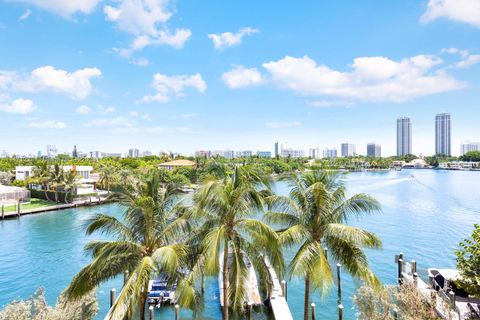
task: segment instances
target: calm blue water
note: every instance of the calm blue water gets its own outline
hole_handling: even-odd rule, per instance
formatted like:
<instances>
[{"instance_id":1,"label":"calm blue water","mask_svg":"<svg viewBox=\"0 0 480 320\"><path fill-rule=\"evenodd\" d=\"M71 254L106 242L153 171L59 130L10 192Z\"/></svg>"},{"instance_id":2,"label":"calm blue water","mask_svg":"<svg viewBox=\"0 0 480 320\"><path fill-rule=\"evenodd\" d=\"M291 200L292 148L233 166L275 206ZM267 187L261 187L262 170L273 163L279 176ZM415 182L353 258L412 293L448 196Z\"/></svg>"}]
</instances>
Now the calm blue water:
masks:
<instances>
[{"instance_id":1,"label":"calm blue water","mask_svg":"<svg viewBox=\"0 0 480 320\"><path fill-rule=\"evenodd\" d=\"M374 196L382 203L383 212L351 223L377 233L383 240L384 250L367 252L372 268L384 283L396 283L396 266L393 262L395 254L402 250L408 260L417 260L419 270L424 272L429 266L454 267L454 250L458 242L470 234L474 223L480 223L480 172L462 172L422 170L348 174L347 183L350 194L364 192ZM84 222L92 214L99 212L120 216L121 208L115 205L106 205L101 207L75 209L22 217L16 220L0 221L0 306L16 299L25 299L41 286L45 287L48 303L54 304L57 296L68 284L75 273L90 260L83 253L83 246L90 239L84 235ZM197 319L221 319L216 279L207 280L204 311ZM301 279L292 279L288 284L289 294L288 301L295 320L303 318L303 283ZM312 299L317 305L317 318L336 320L336 290L321 298L319 293L314 293ZM351 300L356 284L344 275L344 302L346 319L354 319L355 312ZM100 318L106 314L108 307L109 289L113 287L120 289L122 279L115 279L99 288ZM172 308L157 311L159 319L173 319ZM276 187L278 193L287 195L288 189L279 183ZM190 312L182 312L182 319L192 318ZM255 319L266 319L263 314L257 313ZM408 179L412 173L416 179ZM291 258L291 251L285 254Z\"/></svg>"}]
</instances>

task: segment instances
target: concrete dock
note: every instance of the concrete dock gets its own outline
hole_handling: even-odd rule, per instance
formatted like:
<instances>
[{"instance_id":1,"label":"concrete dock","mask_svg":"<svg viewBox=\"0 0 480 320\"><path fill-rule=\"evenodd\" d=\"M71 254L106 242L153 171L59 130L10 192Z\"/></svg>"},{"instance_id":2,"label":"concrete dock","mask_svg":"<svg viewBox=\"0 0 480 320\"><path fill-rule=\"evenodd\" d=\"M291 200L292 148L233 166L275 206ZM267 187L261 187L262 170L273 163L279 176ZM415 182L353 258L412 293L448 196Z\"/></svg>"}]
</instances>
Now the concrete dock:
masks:
<instances>
[{"instance_id":1,"label":"concrete dock","mask_svg":"<svg viewBox=\"0 0 480 320\"><path fill-rule=\"evenodd\" d=\"M271 308L273 312L275 320L293 320L293 317L289 309L288 304L284 296L281 285L275 270L271 265L269 259L265 257L265 262L268 268L268 270L273 282L272 293L271 292L270 302Z\"/></svg>"}]
</instances>

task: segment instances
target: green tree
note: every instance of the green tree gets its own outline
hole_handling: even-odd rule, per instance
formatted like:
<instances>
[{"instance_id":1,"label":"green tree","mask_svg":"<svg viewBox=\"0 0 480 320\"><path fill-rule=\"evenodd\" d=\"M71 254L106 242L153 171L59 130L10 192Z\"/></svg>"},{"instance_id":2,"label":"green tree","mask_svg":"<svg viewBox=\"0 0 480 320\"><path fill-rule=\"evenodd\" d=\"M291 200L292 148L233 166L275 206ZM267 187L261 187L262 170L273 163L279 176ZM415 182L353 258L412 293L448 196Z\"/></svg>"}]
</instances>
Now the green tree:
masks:
<instances>
[{"instance_id":1,"label":"green tree","mask_svg":"<svg viewBox=\"0 0 480 320\"><path fill-rule=\"evenodd\" d=\"M463 161L477 162L480 161L480 151L470 151L459 157L460 160Z\"/></svg>"},{"instance_id":2,"label":"green tree","mask_svg":"<svg viewBox=\"0 0 480 320\"><path fill-rule=\"evenodd\" d=\"M116 176L117 171L117 167L112 164L113 163L107 162L106 163L102 163L97 169L98 172L100 176L100 178L98 182L101 186L107 189L108 193L109 194L110 194L111 188L114 183L115 183L117 175Z\"/></svg>"},{"instance_id":3,"label":"green tree","mask_svg":"<svg viewBox=\"0 0 480 320\"><path fill-rule=\"evenodd\" d=\"M368 263L363 248L381 248L381 240L374 234L362 229L346 225L347 219L360 217L365 213L371 213L380 210L380 205L374 198L365 194L357 194L347 199L346 189L340 179L340 174L323 171L314 171L306 173L293 175L287 178L291 190L289 197L274 196L269 201L271 211L267 213L267 218L270 222L283 225L284 229L280 230L280 241L287 247L299 247L288 268L290 276L299 276L305 278L304 319L308 320L310 288L319 289L323 292L329 289L333 282L332 270L324 253L324 247L328 249L334 260L339 261L352 276L365 280L374 282L378 281L369 269Z\"/></svg>"},{"instance_id":4,"label":"green tree","mask_svg":"<svg viewBox=\"0 0 480 320\"><path fill-rule=\"evenodd\" d=\"M462 277L457 283L470 294L480 298L480 225L475 224L474 229L470 238L466 239L459 244L460 249L455 252L457 259L457 267Z\"/></svg>"},{"instance_id":5,"label":"green tree","mask_svg":"<svg viewBox=\"0 0 480 320\"><path fill-rule=\"evenodd\" d=\"M51 187L53 187L55 195L55 202L59 202L59 198L58 196L59 192L59 188L60 188L64 187L65 177L65 172L63 171L63 167L58 164L55 164L50 172L50 183Z\"/></svg>"},{"instance_id":6,"label":"green tree","mask_svg":"<svg viewBox=\"0 0 480 320\"><path fill-rule=\"evenodd\" d=\"M45 161L41 161L37 163L37 165L33 168L32 177L27 178L29 183L37 184L41 186L45 193L45 198L46 200L50 200L48 196L49 186L49 185L51 181L51 168L49 164Z\"/></svg>"},{"instance_id":7,"label":"green tree","mask_svg":"<svg viewBox=\"0 0 480 320\"><path fill-rule=\"evenodd\" d=\"M117 193L112 194L112 198L126 207L122 221L108 215L99 214L90 219L86 232L90 234L97 232L110 236L114 240L92 241L85 246L85 250L92 255L93 261L82 269L73 279L66 292L69 299L74 299L83 295L105 281L128 271L129 276L109 314L109 319L118 319L131 318L136 309L140 314L140 319L144 320L148 282L160 269L168 275L172 281L182 276L178 272L179 268L185 265L185 258L187 254L187 247L181 243L182 236L189 230L189 212L181 203L178 197L179 192L175 185L171 184L161 187L158 171L153 171L133 185L125 186Z\"/></svg>"},{"instance_id":8,"label":"green tree","mask_svg":"<svg viewBox=\"0 0 480 320\"><path fill-rule=\"evenodd\" d=\"M278 267L280 272L283 265L283 258L279 247L277 234L267 225L254 217L258 212L264 212L264 196L269 193L266 187L270 184L267 180L248 171L244 168L236 167L232 173L227 173L222 179L207 178L194 196L194 200L204 222L201 228L205 235L203 240L205 271L207 275L219 275L219 259L223 251L223 268L222 273L223 283L229 283L229 286L224 286L222 292L224 304L222 311L222 319L229 320L229 309L237 314L243 311L247 295L245 284L247 276L247 269L245 258L250 260L259 274L261 284L269 283L266 277L268 273L263 256L268 257L274 266ZM233 259L228 259L229 254Z\"/></svg>"},{"instance_id":9,"label":"green tree","mask_svg":"<svg viewBox=\"0 0 480 320\"><path fill-rule=\"evenodd\" d=\"M64 178L63 186L66 193L65 196L65 203L68 203L68 198L69 198L68 194L72 195L75 193L78 186L79 185L78 180L79 176L76 171L71 170L71 171L65 173Z\"/></svg>"}]
</instances>

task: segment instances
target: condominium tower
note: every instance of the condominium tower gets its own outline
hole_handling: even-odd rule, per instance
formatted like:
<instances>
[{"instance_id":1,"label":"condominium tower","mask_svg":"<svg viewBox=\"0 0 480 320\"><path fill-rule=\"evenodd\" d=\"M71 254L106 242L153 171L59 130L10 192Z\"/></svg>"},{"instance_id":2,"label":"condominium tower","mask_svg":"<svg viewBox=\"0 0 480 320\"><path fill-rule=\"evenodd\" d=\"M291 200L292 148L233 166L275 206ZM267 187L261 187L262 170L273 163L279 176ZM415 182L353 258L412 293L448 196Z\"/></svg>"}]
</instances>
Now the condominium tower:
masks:
<instances>
[{"instance_id":1,"label":"condominium tower","mask_svg":"<svg viewBox=\"0 0 480 320\"><path fill-rule=\"evenodd\" d=\"M367 156L369 157L373 157L377 158L381 157L381 146L380 144L370 143L368 144L367 145Z\"/></svg>"},{"instance_id":2,"label":"condominium tower","mask_svg":"<svg viewBox=\"0 0 480 320\"><path fill-rule=\"evenodd\" d=\"M442 155L451 156L451 118L450 114L446 113L436 114L435 121L435 153L438 155Z\"/></svg>"},{"instance_id":3,"label":"condominium tower","mask_svg":"<svg viewBox=\"0 0 480 320\"><path fill-rule=\"evenodd\" d=\"M356 146L355 144L343 143L341 145L341 156L344 157L350 157L355 155L356 153Z\"/></svg>"},{"instance_id":4,"label":"condominium tower","mask_svg":"<svg viewBox=\"0 0 480 320\"><path fill-rule=\"evenodd\" d=\"M397 156L402 156L412 154L412 130L410 118L406 117L401 118L397 119Z\"/></svg>"}]
</instances>

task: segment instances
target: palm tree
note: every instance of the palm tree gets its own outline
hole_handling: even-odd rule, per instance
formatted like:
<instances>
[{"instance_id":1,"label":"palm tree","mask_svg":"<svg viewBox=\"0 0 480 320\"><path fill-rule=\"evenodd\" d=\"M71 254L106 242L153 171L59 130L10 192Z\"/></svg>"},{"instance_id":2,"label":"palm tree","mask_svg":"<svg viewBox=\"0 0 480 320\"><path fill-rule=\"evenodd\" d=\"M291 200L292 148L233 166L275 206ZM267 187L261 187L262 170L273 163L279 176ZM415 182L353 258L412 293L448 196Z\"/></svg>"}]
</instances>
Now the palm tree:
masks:
<instances>
[{"instance_id":1,"label":"palm tree","mask_svg":"<svg viewBox=\"0 0 480 320\"><path fill-rule=\"evenodd\" d=\"M178 188L171 184L161 188L157 172L151 172L133 185L123 186L122 190L111 196L126 208L122 221L108 215L100 214L96 215L89 221L86 233L90 235L95 232L100 232L113 238L113 240L99 241L90 241L84 249L92 255L93 261L82 269L73 279L66 291L70 300L85 294L103 282L128 271L129 276L115 303L109 313L109 319L131 319L135 311L139 311L140 319L144 320L148 282L155 274L161 271L169 275L172 281L179 276L178 269L184 265L187 254L187 247L181 243L181 237L189 231L188 212L178 199Z\"/></svg>"},{"instance_id":2,"label":"palm tree","mask_svg":"<svg viewBox=\"0 0 480 320\"><path fill-rule=\"evenodd\" d=\"M247 277L247 267L245 263L245 257L250 260L259 274L261 284L270 283L267 278L267 269L263 256L267 257L281 270L283 266L283 258L279 247L278 236L269 226L253 217L264 210L264 194L271 194L264 188L269 185L267 180L240 167L236 167L233 173L227 173L222 179L206 178L194 196L196 206L204 222L200 229L203 245L203 259L198 260L204 263L205 273L210 276L218 274L220 254L223 250L223 266L222 275L224 284L229 282L229 286L224 285L222 295L224 303L222 311L222 319L228 320L230 304L233 312L240 313L243 309L247 297L247 293L244 285ZM233 259L228 259L229 254Z\"/></svg>"},{"instance_id":3,"label":"palm tree","mask_svg":"<svg viewBox=\"0 0 480 320\"><path fill-rule=\"evenodd\" d=\"M46 161L39 161L37 165L35 166L33 172L33 176L28 180L33 183L41 185L41 186L45 193L45 199L49 201L48 193L49 189L49 185L51 178L51 168Z\"/></svg>"},{"instance_id":4,"label":"palm tree","mask_svg":"<svg viewBox=\"0 0 480 320\"><path fill-rule=\"evenodd\" d=\"M64 189L66 193L65 196L65 203L68 203L68 193L72 194L72 196L79 184L78 185L78 180L79 176L76 171L72 170L64 174L64 180L63 185L64 183Z\"/></svg>"},{"instance_id":5,"label":"palm tree","mask_svg":"<svg viewBox=\"0 0 480 320\"><path fill-rule=\"evenodd\" d=\"M55 164L52 169L50 173L50 183L53 188L54 188L55 194L55 202L59 202L58 199L58 190L59 188L64 186L64 182L65 174L62 167L58 164Z\"/></svg>"},{"instance_id":6,"label":"palm tree","mask_svg":"<svg viewBox=\"0 0 480 320\"><path fill-rule=\"evenodd\" d=\"M100 174L100 178L98 182L104 187L107 188L108 194L109 196L110 194L111 186L115 181L117 168L111 164L109 163L102 163L98 168L98 170Z\"/></svg>"},{"instance_id":7,"label":"palm tree","mask_svg":"<svg viewBox=\"0 0 480 320\"><path fill-rule=\"evenodd\" d=\"M328 248L334 260L339 261L352 276L374 283L378 281L369 269L367 259L362 248L381 248L381 240L374 234L362 229L346 225L347 221L351 218L360 218L362 214L375 212L380 210L380 205L374 198L365 194L357 194L347 199L346 189L340 179L340 174L324 171L313 171L311 172L291 175L287 180L291 189L289 197L274 196L269 199L269 203L271 211L267 213L267 220L273 223L280 224L285 228L280 231L280 240L285 246L299 248L288 267L289 274L305 278L304 319L308 320L310 288L319 289L323 292L329 289L333 283L332 271L324 252L324 248Z\"/></svg>"}]
</instances>

